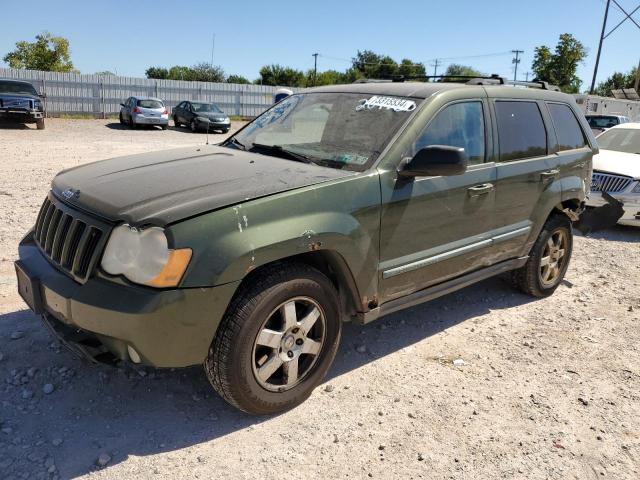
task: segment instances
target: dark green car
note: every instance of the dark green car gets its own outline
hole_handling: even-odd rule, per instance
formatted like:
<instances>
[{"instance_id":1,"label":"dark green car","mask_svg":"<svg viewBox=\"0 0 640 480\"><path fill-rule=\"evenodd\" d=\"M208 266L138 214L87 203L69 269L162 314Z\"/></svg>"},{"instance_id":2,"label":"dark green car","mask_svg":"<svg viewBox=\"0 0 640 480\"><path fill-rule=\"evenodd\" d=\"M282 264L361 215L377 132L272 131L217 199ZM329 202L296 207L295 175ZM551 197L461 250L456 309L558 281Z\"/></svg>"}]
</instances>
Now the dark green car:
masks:
<instances>
[{"instance_id":1,"label":"dark green car","mask_svg":"<svg viewBox=\"0 0 640 480\"><path fill-rule=\"evenodd\" d=\"M282 100L221 145L198 146L102 161L66 170L56 176L33 229L21 241L16 265L19 289L26 302L73 349L98 360L118 359L158 367L179 367L202 364L215 390L231 404L256 415L286 410L304 401L321 381L336 355L343 321L367 323L383 315L426 301L497 274L509 272L518 288L541 298L554 292L566 272L572 249L572 220L576 219L588 190L592 157L598 146L571 96L544 89L492 85L406 82L402 83L367 83L311 89Z\"/></svg>"},{"instance_id":2,"label":"dark green car","mask_svg":"<svg viewBox=\"0 0 640 480\"><path fill-rule=\"evenodd\" d=\"M194 132L202 131L209 132L220 131L226 134L230 128L230 119L219 107L212 103L189 101L183 101L173 108L172 115L175 127L178 128L183 125L187 126Z\"/></svg>"}]
</instances>

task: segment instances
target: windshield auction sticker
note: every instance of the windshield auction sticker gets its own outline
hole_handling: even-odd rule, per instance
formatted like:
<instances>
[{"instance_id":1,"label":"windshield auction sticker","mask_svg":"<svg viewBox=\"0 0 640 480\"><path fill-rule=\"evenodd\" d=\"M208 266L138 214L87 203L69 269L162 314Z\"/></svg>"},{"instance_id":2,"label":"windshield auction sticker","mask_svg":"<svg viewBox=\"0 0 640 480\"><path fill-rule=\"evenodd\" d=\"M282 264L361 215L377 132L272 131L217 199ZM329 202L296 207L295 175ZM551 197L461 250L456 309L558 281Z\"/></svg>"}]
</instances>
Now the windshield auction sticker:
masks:
<instances>
[{"instance_id":1,"label":"windshield auction sticker","mask_svg":"<svg viewBox=\"0 0 640 480\"><path fill-rule=\"evenodd\" d=\"M379 109L380 110L384 109L388 110L392 110L396 112L402 112L400 111L408 112L413 111L416 107L415 102L406 98L382 96L374 96L369 99L363 99L359 101L356 107L356 111Z\"/></svg>"}]
</instances>

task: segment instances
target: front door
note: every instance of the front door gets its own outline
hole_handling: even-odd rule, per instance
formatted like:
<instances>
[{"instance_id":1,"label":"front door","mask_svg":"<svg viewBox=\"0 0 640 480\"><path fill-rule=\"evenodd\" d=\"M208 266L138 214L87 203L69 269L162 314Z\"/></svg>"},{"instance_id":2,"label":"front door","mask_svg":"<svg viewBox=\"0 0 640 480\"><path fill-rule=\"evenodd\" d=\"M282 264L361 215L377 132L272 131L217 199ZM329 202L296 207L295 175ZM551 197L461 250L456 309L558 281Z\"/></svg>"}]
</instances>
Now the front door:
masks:
<instances>
[{"instance_id":1,"label":"front door","mask_svg":"<svg viewBox=\"0 0 640 480\"><path fill-rule=\"evenodd\" d=\"M487 101L478 99L455 101L444 106L425 127L413 144L408 156L429 145L445 145L463 147L469 158L468 171L462 175L442 177L424 177L407 180L399 176L395 170L381 171L382 199L380 254L380 304L483 266L491 249L491 231L494 227L493 215L495 192L496 169L487 150L491 143L487 141L490 125Z\"/></svg>"}]
</instances>

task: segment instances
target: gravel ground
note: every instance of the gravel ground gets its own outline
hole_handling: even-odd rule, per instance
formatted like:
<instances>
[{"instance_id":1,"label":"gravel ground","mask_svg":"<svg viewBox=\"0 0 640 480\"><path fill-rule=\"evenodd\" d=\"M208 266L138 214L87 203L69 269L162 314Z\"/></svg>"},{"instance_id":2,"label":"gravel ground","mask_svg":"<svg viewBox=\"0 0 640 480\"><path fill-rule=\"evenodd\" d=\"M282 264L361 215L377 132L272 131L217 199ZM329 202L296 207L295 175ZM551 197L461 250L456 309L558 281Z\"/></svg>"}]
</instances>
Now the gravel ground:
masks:
<instances>
[{"instance_id":1,"label":"gravel ground","mask_svg":"<svg viewBox=\"0 0 640 480\"><path fill-rule=\"evenodd\" d=\"M551 298L536 301L515 291L501 279L492 279L430 303L383 319L368 326L346 325L341 350L327 379L301 407L276 417L254 418L235 411L213 393L201 369L161 370L88 366L62 349L16 295L13 267L18 240L34 221L52 176L60 169L111 156L204 142L204 136L181 131L129 131L107 121L50 120L45 131L30 129L0 129L0 397L0 478L233 478L377 478L474 479L523 478L534 479L640 479L640 230L618 227L586 238L576 237L574 256L565 281Z\"/></svg>"}]
</instances>

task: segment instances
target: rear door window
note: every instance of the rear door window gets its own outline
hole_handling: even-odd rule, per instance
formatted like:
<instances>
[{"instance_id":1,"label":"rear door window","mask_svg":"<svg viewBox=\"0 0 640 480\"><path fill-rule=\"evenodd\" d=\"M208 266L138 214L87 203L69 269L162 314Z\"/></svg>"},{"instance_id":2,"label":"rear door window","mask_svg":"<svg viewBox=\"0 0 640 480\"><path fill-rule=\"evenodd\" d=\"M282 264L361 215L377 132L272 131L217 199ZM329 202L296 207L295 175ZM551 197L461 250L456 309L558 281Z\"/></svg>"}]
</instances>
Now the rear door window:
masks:
<instances>
[{"instance_id":1,"label":"rear door window","mask_svg":"<svg viewBox=\"0 0 640 480\"><path fill-rule=\"evenodd\" d=\"M495 101L495 107L497 120L500 155L500 161L512 161L547 155L547 142L546 131L540 110L536 102L520 101Z\"/></svg>"},{"instance_id":2,"label":"rear door window","mask_svg":"<svg viewBox=\"0 0 640 480\"><path fill-rule=\"evenodd\" d=\"M548 106L556 133L560 151L571 150L581 148L586 145L586 140L583 132L571 108L567 105L551 103Z\"/></svg>"},{"instance_id":3,"label":"rear door window","mask_svg":"<svg viewBox=\"0 0 640 480\"><path fill-rule=\"evenodd\" d=\"M433 145L444 145L464 148L469 160L469 164L483 163L485 159L485 131L483 106L481 101L470 101L452 104L440 111L418 138L414 144L412 153L414 154L421 149Z\"/></svg>"}]
</instances>

